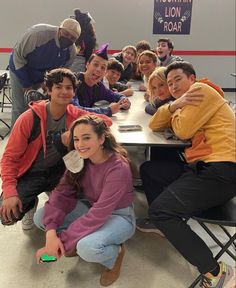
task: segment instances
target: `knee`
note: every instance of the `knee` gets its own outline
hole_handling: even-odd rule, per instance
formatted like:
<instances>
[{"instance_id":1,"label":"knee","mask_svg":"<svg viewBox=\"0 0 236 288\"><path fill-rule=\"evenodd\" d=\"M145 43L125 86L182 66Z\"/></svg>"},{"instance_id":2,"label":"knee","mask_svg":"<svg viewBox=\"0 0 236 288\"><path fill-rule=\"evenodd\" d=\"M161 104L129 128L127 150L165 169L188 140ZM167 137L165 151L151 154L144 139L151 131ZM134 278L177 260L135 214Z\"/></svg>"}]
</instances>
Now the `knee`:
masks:
<instances>
[{"instance_id":1,"label":"knee","mask_svg":"<svg viewBox=\"0 0 236 288\"><path fill-rule=\"evenodd\" d=\"M88 241L85 237L78 241L77 245L76 246L76 251L77 255L81 257L84 260L88 262L94 262L93 259L94 259L96 254L97 254L97 248Z\"/></svg>"},{"instance_id":2,"label":"knee","mask_svg":"<svg viewBox=\"0 0 236 288\"><path fill-rule=\"evenodd\" d=\"M45 230L45 228L42 222L43 220L44 209L42 208L41 208L37 210L34 215L33 219L34 223L36 226L37 227L40 229Z\"/></svg>"},{"instance_id":3,"label":"knee","mask_svg":"<svg viewBox=\"0 0 236 288\"><path fill-rule=\"evenodd\" d=\"M161 213L161 208L158 202L159 201L154 200L150 206L149 209L149 211L148 211L150 219L156 219L156 221L159 217Z\"/></svg>"},{"instance_id":4,"label":"knee","mask_svg":"<svg viewBox=\"0 0 236 288\"><path fill-rule=\"evenodd\" d=\"M155 201L159 199L155 199L150 206L149 211L149 217L151 221L151 222L155 223L155 226L159 229L162 225L163 222L164 224L169 220L170 220L172 214L168 207L164 206L162 202L161 204L161 201Z\"/></svg>"}]
</instances>

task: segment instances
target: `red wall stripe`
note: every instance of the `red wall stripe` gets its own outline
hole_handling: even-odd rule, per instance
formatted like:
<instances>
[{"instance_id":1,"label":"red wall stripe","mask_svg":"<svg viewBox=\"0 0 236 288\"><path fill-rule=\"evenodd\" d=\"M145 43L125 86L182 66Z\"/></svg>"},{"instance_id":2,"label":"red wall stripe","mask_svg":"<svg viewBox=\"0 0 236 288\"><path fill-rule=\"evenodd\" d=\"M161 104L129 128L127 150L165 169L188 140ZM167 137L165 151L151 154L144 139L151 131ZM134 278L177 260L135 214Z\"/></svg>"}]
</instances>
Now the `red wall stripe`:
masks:
<instances>
[{"instance_id":1,"label":"red wall stripe","mask_svg":"<svg viewBox=\"0 0 236 288\"><path fill-rule=\"evenodd\" d=\"M236 55L236 51L219 50L219 51L204 50L198 51L200 50L174 50L174 53L172 54L181 55L187 55L204 56L234 56Z\"/></svg>"},{"instance_id":2,"label":"red wall stripe","mask_svg":"<svg viewBox=\"0 0 236 288\"><path fill-rule=\"evenodd\" d=\"M212 50L175 50L173 54L177 55L181 55L204 56L236 56L236 51L232 50L233 51L225 50L218 50L220 51ZM13 48L0 48L0 53L11 53L12 49ZM119 50L108 50L108 53L111 54L116 53L121 51Z\"/></svg>"},{"instance_id":3,"label":"red wall stripe","mask_svg":"<svg viewBox=\"0 0 236 288\"><path fill-rule=\"evenodd\" d=\"M236 56L236 51L220 50L222 51L200 50L174 50L173 54L178 55L185 55L202 56ZM108 53L111 54L116 53L121 51L119 50L108 50Z\"/></svg>"},{"instance_id":4,"label":"red wall stripe","mask_svg":"<svg viewBox=\"0 0 236 288\"><path fill-rule=\"evenodd\" d=\"M0 53L11 53L12 49L13 48L0 48Z\"/></svg>"}]
</instances>

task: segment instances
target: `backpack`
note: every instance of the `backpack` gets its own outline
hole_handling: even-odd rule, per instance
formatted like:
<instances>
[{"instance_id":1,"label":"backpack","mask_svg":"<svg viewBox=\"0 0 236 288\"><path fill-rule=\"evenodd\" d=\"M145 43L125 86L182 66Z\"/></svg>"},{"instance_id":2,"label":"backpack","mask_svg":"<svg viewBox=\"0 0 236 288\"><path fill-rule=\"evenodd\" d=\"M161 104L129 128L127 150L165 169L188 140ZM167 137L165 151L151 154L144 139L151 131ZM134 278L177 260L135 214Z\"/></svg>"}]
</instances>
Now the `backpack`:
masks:
<instances>
[{"instance_id":1,"label":"backpack","mask_svg":"<svg viewBox=\"0 0 236 288\"><path fill-rule=\"evenodd\" d=\"M49 99L49 98L47 94L44 94L38 91L39 90L29 89L31 90L27 90L24 94L24 101L26 106L28 106L28 104L32 101L45 100Z\"/></svg>"}]
</instances>

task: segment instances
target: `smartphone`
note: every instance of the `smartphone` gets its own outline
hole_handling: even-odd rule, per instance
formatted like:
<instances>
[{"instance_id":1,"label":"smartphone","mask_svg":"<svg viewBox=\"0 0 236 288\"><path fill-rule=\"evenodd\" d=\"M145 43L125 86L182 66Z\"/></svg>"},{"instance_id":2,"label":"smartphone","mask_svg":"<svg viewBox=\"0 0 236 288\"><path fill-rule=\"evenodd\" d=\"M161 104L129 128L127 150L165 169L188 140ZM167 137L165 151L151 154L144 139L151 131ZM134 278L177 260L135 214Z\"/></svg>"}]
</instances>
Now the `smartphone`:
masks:
<instances>
[{"instance_id":1,"label":"smartphone","mask_svg":"<svg viewBox=\"0 0 236 288\"><path fill-rule=\"evenodd\" d=\"M46 253L42 255L41 256L40 260L43 262L52 262L57 261L57 258L55 256L51 256Z\"/></svg>"},{"instance_id":2,"label":"smartphone","mask_svg":"<svg viewBox=\"0 0 236 288\"><path fill-rule=\"evenodd\" d=\"M136 124L133 124L129 125L119 125L118 128L119 131L140 131L142 130L142 126Z\"/></svg>"}]
</instances>

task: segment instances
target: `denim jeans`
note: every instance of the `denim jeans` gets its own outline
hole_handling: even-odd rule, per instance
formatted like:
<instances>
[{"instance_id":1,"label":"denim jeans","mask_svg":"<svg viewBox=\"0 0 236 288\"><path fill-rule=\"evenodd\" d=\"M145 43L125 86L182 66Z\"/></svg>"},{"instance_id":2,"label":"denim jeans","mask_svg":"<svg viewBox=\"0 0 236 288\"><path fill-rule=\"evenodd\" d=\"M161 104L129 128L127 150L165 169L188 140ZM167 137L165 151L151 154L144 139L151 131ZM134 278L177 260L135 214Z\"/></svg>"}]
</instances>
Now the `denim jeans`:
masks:
<instances>
[{"instance_id":1,"label":"denim jeans","mask_svg":"<svg viewBox=\"0 0 236 288\"><path fill-rule=\"evenodd\" d=\"M18 78L10 69L10 79L12 98L12 113L11 126L12 128L14 124L17 119L27 108L24 101L24 94L23 87Z\"/></svg>"},{"instance_id":2,"label":"denim jeans","mask_svg":"<svg viewBox=\"0 0 236 288\"><path fill-rule=\"evenodd\" d=\"M77 242L76 249L77 254L83 259L88 262L92 262L99 263L105 266L110 269L114 266L117 257L119 252L120 244L132 237L135 232L135 219L134 210L132 206L128 206L130 207L119 209L114 211L107 222L101 227L97 230L90 234L84 237ZM58 233L65 229L73 222L78 218L84 214L88 212L89 208L82 201L78 201L77 205L73 211L66 215L64 222L57 230ZM44 231L44 227L42 223L44 208L41 208L35 213L34 220L36 226Z\"/></svg>"},{"instance_id":3,"label":"denim jeans","mask_svg":"<svg viewBox=\"0 0 236 288\"><path fill-rule=\"evenodd\" d=\"M23 87L19 79L16 75L17 74L13 73L10 69L10 82L11 86L12 106L12 110L11 123L11 127L12 127L19 116L28 109L28 105L25 103ZM38 84L34 85L31 88L37 90L40 86L39 84L37 85Z\"/></svg>"}]
</instances>

